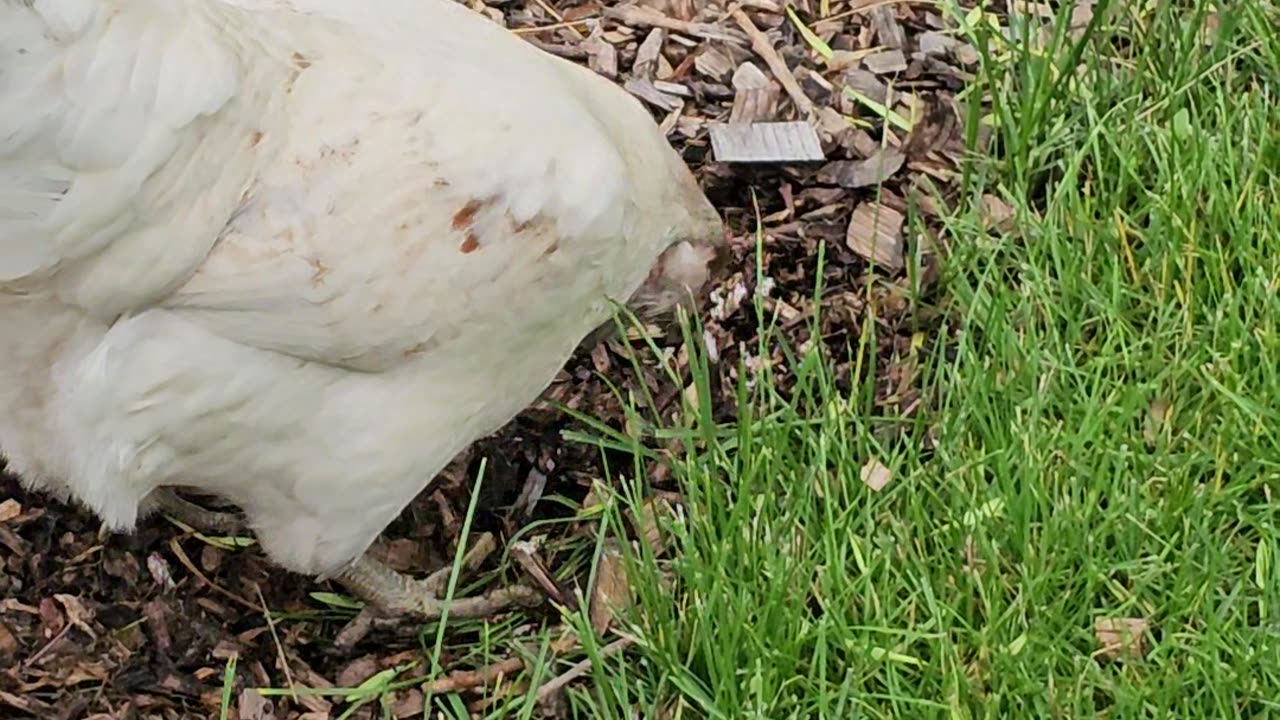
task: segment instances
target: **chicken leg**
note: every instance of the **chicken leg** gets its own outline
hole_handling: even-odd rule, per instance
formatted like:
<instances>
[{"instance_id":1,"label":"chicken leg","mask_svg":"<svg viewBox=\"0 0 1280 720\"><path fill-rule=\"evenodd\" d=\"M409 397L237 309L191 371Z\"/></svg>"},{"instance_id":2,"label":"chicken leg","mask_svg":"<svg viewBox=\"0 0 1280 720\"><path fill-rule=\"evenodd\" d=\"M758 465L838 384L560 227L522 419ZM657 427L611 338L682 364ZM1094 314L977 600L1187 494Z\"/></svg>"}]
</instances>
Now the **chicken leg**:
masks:
<instances>
[{"instance_id":1,"label":"chicken leg","mask_svg":"<svg viewBox=\"0 0 1280 720\"><path fill-rule=\"evenodd\" d=\"M399 573L366 552L350 566L336 575L334 579L359 598L392 615L408 615L426 619L438 619L444 611L443 601L452 568L447 566L421 580ZM247 524L236 514L209 510L178 495L173 488L164 487L154 490L151 498L157 509L201 532L229 535L247 534ZM528 586L516 585L498 589L477 597L455 598L449 606L449 614L455 617L472 618L491 616L509 607L537 605L542 599L542 595ZM463 572L475 570L496 548L496 541L490 533L483 533L463 557Z\"/></svg>"},{"instance_id":2,"label":"chicken leg","mask_svg":"<svg viewBox=\"0 0 1280 720\"><path fill-rule=\"evenodd\" d=\"M199 531L211 534L234 535L244 534L248 532L247 524L235 513L213 511L183 498L171 487L160 487L151 492L151 499L158 510Z\"/></svg>"},{"instance_id":3,"label":"chicken leg","mask_svg":"<svg viewBox=\"0 0 1280 720\"><path fill-rule=\"evenodd\" d=\"M354 594L390 613L415 616L424 619L439 619L445 610L443 600L453 568L447 566L420 580L401 574L366 553L334 578ZM540 603L544 596L532 588L521 584L495 590L480 596L456 598L448 605L448 615L465 618L489 617L511 606L532 606ZM472 571L496 549L496 541L491 533L483 533L463 557L461 572Z\"/></svg>"}]
</instances>

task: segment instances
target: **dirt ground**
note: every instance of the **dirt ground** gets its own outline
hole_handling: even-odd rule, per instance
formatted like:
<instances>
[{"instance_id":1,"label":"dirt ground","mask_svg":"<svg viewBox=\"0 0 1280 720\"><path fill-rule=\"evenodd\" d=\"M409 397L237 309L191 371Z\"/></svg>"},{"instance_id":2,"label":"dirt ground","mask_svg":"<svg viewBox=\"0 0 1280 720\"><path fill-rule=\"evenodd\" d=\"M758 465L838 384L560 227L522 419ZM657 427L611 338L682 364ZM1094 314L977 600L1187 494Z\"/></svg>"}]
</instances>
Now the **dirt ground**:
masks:
<instances>
[{"instance_id":1,"label":"dirt ground","mask_svg":"<svg viewBox=\"0 0 1280 720\"><path fill-rule=\"evenodd\" d=\"M779 363L781 348L768 357L755 356L757 292L793 347L822 343L845 386L856 381L848 358L866 323L875 323L880 346L874 372L878 399L887 413L927 413L932 399L919 396L910 346L915 335L938 343L942 313L934 307L941 240L929 228L935 190L945 198L961 153L964 106L954 98L979 61L975 50L949 34L935 4L860 0L802 1L791 6L794 16L773 0L750 0L731 10L693 0L672 0L633 5L513 0L474 7L548 51L588 65L641 97L695 170L738 237L734 262L707 299L705 341L716 359L717 417L731 420L738 369ZM309 595L330 588L274 570L255 549L230 551L185 532L164 518L152 519L133 536L105 536L88 513L22 490L14 478L3 478L0 489L0 718L217 718L226 659L237 655L241 686L283 687L288 680L315 688L355 682L416 652L416 638L375 627L359 643L338 642L347 621ZM471 466L489 460L476 528L507 538L533 519L570 514L566 505L546 502L553 495L580 503L603 474L599 451L560 437L574 422L551 406L553 400L622 426L622 405L606 385L651 390L660 418L678 411L682 390L658 371L653 355L634 342L646 364L637 376L616 339L575 356L540 404L476 447ZM417 572L438 568L452 553L469 495L446 481L423 494L386 533L380 546L393 566ZM711 162L708 125L717 122L769 122L809 118L818 130L826 161L752 165ZM300 705L239 707L240 718L328 718L335 705L316 697ZM819 248L825 242L820 338L810 337ZM530 562L560 574L563 561L551 541ZM660 463L648 468L654 492L678 493ZM689 378L679 336L671 332L660 343ZM275 627L267 621L263 606L299 615ZM914 202L924 222L919 228L902 222ZM529 614L533 622L554 622L555 612L547 608ZM760 268L755 253L757 217L764 230ZM396 717L421 713L406 701ZM870 238L877 230L888 241L871 248ZM446 655L445 667L471 669Z\"/></svg>"}]
</instances>

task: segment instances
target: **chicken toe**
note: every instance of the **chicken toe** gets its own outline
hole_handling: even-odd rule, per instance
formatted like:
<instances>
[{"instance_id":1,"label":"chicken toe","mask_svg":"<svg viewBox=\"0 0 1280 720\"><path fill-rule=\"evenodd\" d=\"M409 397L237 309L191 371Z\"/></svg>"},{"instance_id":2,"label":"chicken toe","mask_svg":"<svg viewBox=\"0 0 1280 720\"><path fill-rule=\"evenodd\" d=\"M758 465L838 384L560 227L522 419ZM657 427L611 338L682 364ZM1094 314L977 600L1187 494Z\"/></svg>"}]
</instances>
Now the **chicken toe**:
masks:
<instances>
[{"instance_id":1,"label":"chicken toe","mask_svg":"<svg viewBox=\"0 0 1280 720\"><path fill-rule=\"evenodd\" d=\"M423 579L417 579L402 574L366 554L334 578L351 592L391 614L415 616L424 619L438 619L444 613L446 605L442 598L446 593L452 568L447 566ZM515 585L473 597L453 598L448 605L448 614L453 617L472 618L488 617L515 606L531 607L541 602L544 596L533 588L521 585ZM491 534L484 533L463 557L463 571L472 570L494 551L496 542Z\"/></svg>"},{"instance_id":2,"label":"chicken toe","mask_svg":"<svg viewBox=\"0 0 1280 720\"><path fill-rule=\"evenodd\" d=\"M247 526L239 516L233 513L212 511L183 498L172 487L161 487L152 491L150 498L155 504L156 509L201 532L229 535L243 534L247 532Z\"/></svg>"}]
</instances>

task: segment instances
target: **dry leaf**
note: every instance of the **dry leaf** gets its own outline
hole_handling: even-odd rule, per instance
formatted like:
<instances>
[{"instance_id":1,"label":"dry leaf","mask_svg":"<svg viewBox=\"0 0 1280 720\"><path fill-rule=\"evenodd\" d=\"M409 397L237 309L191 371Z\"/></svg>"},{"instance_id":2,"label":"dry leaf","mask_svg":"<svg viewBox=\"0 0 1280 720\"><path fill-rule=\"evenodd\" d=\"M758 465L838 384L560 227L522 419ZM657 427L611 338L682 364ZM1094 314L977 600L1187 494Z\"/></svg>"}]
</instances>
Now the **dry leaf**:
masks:
<instances>
[{"instance_id":1,"label":"dry leaf","mask_svg":"<svg viewBox=\"0 0 1280 720\"><path fill-rule=\"evenodd\" d=\"M891 271L901 270L904 266L904 252L902 234L902 229L905 219L901 213L889 207L872 202L867 202L858 206L852 214L846 236L846 242L849 248L863 257Z\"/></svg>"},{"instance_id":2,"label":"dry leaf","mask_svg":"<svg viewBox=\"0 0 1280 720\"><path fill-rule=\"evenodd\" d=\"M422 568L429 562L422 544L411 539L405 538L396 539L376 542L368 551L369 556L375 558L398 572L408 572Z\"/></svg>"},{"instance_id":3,"label":"dry leaf","mask_svg":"<svg viewBox=\"0 0 1280 720\"><path fill-rule=\"evenodd\" d=\"M981 218L986 227L1002 231L1010 231L1016 211L1009 205L995 195L987 194L982 197Z\"/></svg>"},{"instance_id":4,"label":"dry leaf","mask_svg":"<svg viewBox=\"0 0 1280 720\"><path fill-rule=\"evenodd\" d=\"M0 503L0 522L6 522L19 516L22 512L22 506L16 500L9 498Z\"/></svg>"},{"instance_id":5,"label":"dry leaf","mask_svg":"<svg viewBox=\"0 0 1280 720\"><path fill-rule=\"evenodd\" d=\"M405 718L418 717L423 716L424 710L424 697L422 692L415 688L409 688L396 692L396 698L391 707L391 714L398 720Z\"/></svg>"},{"instance_id":6,"label":"dry leaf","mask_svg":"<svg viewBox=\"0 0 1280 720\"><path fill-rule=\"evenodd\" d=\"M1140 618L1098 618L1095 622L1095 635L1100 647L1094 654L1109 659L1122 657L1139 658L1146 652L1146 632L1149 626L1147 620Z\"/></svg>"},{"instance_id":7,"label":"dry leaf","mask_svg":"<svg viewBox=\"0 0 1280 720\"><path fill-rule=\"evenodd\" d=\"M54 598L64 607L67 622L84 632L92 638L96 639L97 635L91 626L93 614L86 608L78 597L67 594L55 594Z\"/></svg>"},{"instance_id":8,"label":"dry leaf","mask_svg":"<svg viewBox=\"0 0 1280 720\"><path fill-rule=\"evenodd\" d=\"M1170 403L1162 398L1156 398L1150 404L1147 417L1144 423L1143 434L1146 441L1152 444L1156 442L1157 438L1169 415Z\"/></svg>"},{"instance_id":9,"label":"dry leaf","mask_svg":"<svg viewBox=\"0 0 1280 720\"><path fill-rule=\"evenodd\" d=\"M654 497L646 500L638 511L633 510L629 511L632 523L644 541L655 555L660 555L666 550L660 523L662 519L675 517L675 511L670 502L660 497Z\"/></svg>"},{"instance_id":10,"label":"dry leaf","mask_svg":"<svg viewBox=\"0 0 1280 720\"><path fill-rule=\"evenodd\" d=\"M860 477L861 481L874 491L879 493L892 479L892 471L881 463L876 458L872 458L861 468Z\"/></svg>"},{"instance_id":11,"label":"dry leaf","mask_svg":"<svg viewBox=\"0 0 1280 720\"><path fill-rule=\"evenodd\" d=\"M20 647L15 637L5 624L0 623L0 658L12 657Z\"/></svg>"},{"instance_id":12,"label":"dry leaf","mask_svg":"<svg viewBox=\"0 0 1280 720\"><path fill-rule=\"evenodd\" d=\"M621 554L616 547L606 547L601 554L597 571L595 586L592 593L589 612L591 625L599 636L603 636L611 627L616 613L623 611L631 602L631 589Z\"/></svg>"}]
</instances>

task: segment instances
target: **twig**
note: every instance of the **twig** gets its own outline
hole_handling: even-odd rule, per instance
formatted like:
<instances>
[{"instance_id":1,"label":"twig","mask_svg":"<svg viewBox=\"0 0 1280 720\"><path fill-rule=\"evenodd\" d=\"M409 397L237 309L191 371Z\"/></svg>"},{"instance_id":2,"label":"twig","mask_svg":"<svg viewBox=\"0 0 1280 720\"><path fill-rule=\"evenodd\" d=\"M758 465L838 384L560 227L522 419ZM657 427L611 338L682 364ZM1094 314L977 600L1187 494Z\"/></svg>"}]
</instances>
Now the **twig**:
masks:
<instances>
[{"instance_id":1,"label":"twig","mask_svg":"<svg viewBox=\"0 0 1280 720\"><path fill-rule=\"evenodd\" d=\"M177 538L171 538L169 545L174 554L183 566L196 577L215 591L243 606L255 612L265 612L267 608L257 606L245 599L218 585L213 582L197 568L182 548Z\"/></svg>"},{"instance_id":2,"label":"twig","mask_svg":"<svg viewBox=\"0 0 1280 720\"><path fill-rule=\"evenodd\" d=\"M424 689L428 694L458 693L489 685L504 676L509 676L519 672L525 667L525 661L519 657L512 657L472 671L456 671L433 682ZM550 645L551 656L554 657L569 652L578 646L578 638L574 633L570 632Z\"/></svg>"},{"instance_id":3,"label":"twig","mask_svg":"<svg viewBox=\"0 0 1280 720\"><path fill-rule=\"evenodd\" d=\"M559 45L541 41L531 36L520 36L527 42L533 45L543 51L568 60L585 60L589 58L590 54L579 46Z\"/></svg>"},{"instance_id":4,"label":"twig","mask_svg":"<svg viewBox=\"0 0 1280 720\"><path fill-rule=\"evenodd\" d=\"M433 695L437 694L458 693L489 685L506 676L510 676L521 671L525 665L523 658L513 657L483 667L477 670L469 671L455 671L445 677L433 681L424 692Z\"/></svg>"},{"instance_id":5,"label":"twig","mask_svg":"<svg viewBox=\"0 0 1280 720\"><path fill-rule=\"evenodd\" d=\"M274 642L277 652L279 662L284 674L292 699L296 702L298 698L296 688L284 649L278 635L274 621L271 617L265 598L259 585L255 581L254 586L257 596L262 608L262 613Z\"/></svg>"},{"instance_id":6,"label":"twig","mask_svg":"<svg viewBox=\"0 0 1280 720\"><path fill-rule=\"evenodd\" d=\"M744 38L730 30L704 23L685 21L669 17L651 8L633 5L616 6L603 9L604 16L628 26L641 26L656 27L708 40L715 40L740 45L744 43Z\"/></svg>"},{"instance_id":7,"label":"twig","mask_svg":"<svg viewBox=\"0 0 1280 720\"><path fill-rule=\"evenodd\" d=\"M587 658L574 665L564 673L541 686L537 693L537 700L541 702L551 695L560 690L569 683L587 673L592 667L592 658ZM608 644L600 650L600 657L608 657L624 650L634 644L634 638L625 637Z\"/></svg>"},{"instance_id":8,"label":"twig","mask_svg":"<svg viewBox=\"0 0 1280 720\"><path fill-rule=\"evenodd\" d=\"M586 37L576 24L565 24L565 17L561 14L545 0L533 0L539 6L560 24L572 30L577 35L582 38Z\"/></svg>"},{"instance_id":9,"label":"twig","mask_svg":"<svg viewBox=\"0 0 1280 720\"><path fill-rule=\"evenodd\" d=\"M538 34L540 33L585 25L600 18L594 17L589 17L570 21L563 21L548 25L513 28L509 32L518 35Z\"/></svg>"},{"instance_id":10,"label":"twig","mask_svg":"<svg viewBox=\"0 0 1280 720\"><path fill-rule=\"evenodd\" d=\"M877 8L902 4L905 4L909 0L852 0L848 9L840 13L821 19L824 22L833 22L851 17ZM913 0L916 2L924 2L927 0Z\"/></svg>"},{"instance_id":11,"label":"twig","mask_svg":"<svg viewBox=\"0 0 1280 720\"><path fill-rule=\"evenodd\" d=\"M814 109L813 101L806 95L796 79L765 33L760 31L741 8L735 6L730 12L731 16L749 37L753 51L763 59L772 73L789 95L796 107L806 119L812 116Z\"/></svg>"},{"instance_id":12,"label":"twig","mask_svg":"<svg viewBox=\"0 0 1280 720\"><path fill-rule=\"evenodd\" d=\"M369 606L365 606L338 632L333 641L336 649L343 652L349 652L371 632L376 622L380 619L376 610Z\"/></svg>"},{"instance_id":13,"label":"twig","mask_svg":"<svg viewBox=\"0 0 1280 720\"><path fill-rule=\"evenodd\" d=\"M563 606L571 612L576 612L579 608L575 597L564 592L549 571L537 556L532 543L522 540L513 544L510 550L511 554L517 561L528 576L555 602Z\"/></svg>"}]
</instances>

